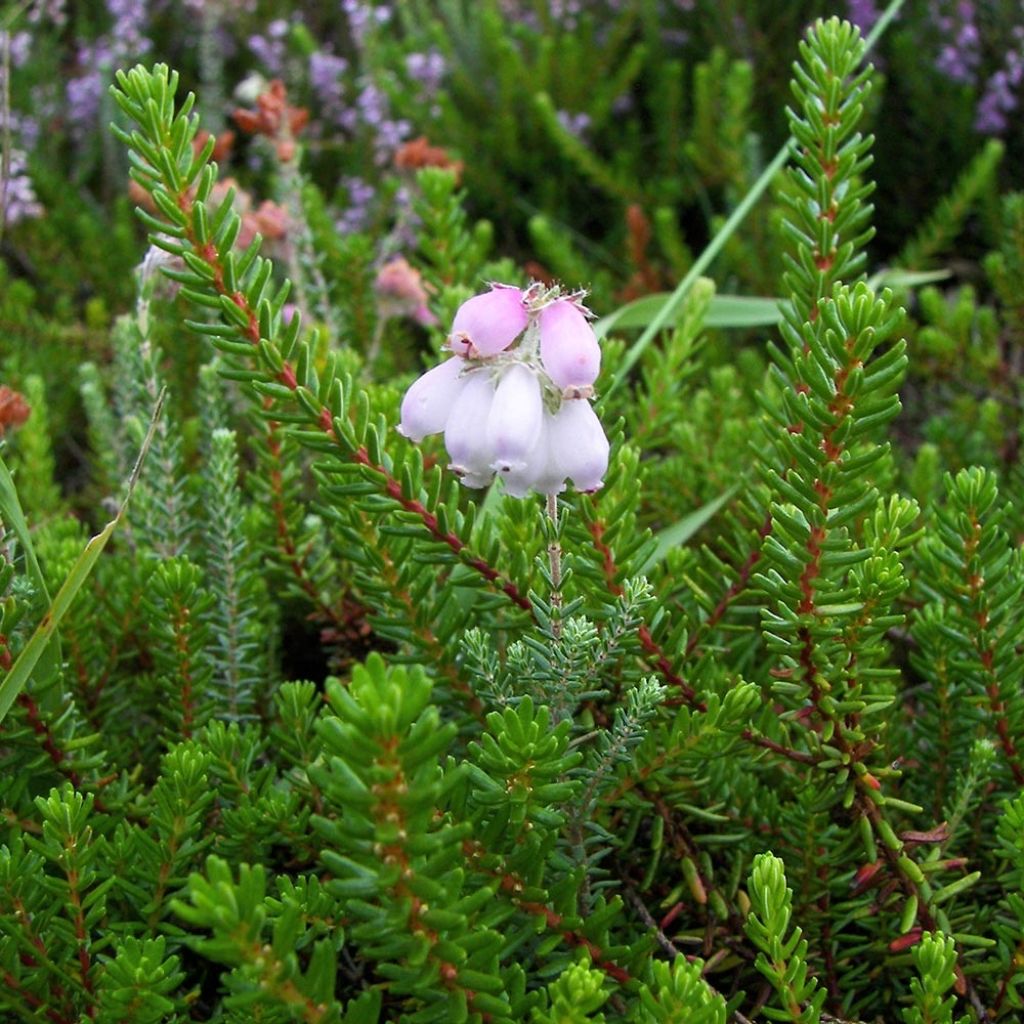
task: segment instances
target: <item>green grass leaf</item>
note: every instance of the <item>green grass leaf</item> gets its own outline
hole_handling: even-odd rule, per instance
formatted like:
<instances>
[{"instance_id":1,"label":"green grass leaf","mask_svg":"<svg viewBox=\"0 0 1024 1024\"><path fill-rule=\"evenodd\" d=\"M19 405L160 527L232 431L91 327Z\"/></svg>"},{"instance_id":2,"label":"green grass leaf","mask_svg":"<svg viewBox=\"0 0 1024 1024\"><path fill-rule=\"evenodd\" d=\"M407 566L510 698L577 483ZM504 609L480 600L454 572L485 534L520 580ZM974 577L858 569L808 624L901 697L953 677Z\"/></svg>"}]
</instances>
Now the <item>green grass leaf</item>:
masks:
<instances>
[{"instance_id":1,"label":"green grass leaf","mask_svg":"<svg viewBox=\"0 0 1024 1024\"><path fill-rule=\"evenodd\" d=\"M781 319L778 298L715 294L711 299L704 321L705 327L740 328L776 325ZM657 293L636 299L598 321L594 326L595 332L600 339L615 330L644 329L657 317L663 307L673 297L668 293ZM681 305L678 309L680 316L682 312Z\"/></svg>"},{"instance_id":2,"label":"green grass leaf","mask_svg":"<svg viewBox=\"0 0 1024 1024\"><path fill-rule=\"evenodd\" d=\"M163 404L164 396L161 392L137 460L129 477L125 497L115 516L100 533L90 539L54 598L32 636L7 674L0 683L0 723L41 661L47 666L46 671L57 671L50 661L56 659L59 668L59 659L54 642L58 626L94 567L101 553L122 518L135 487L145 456L148 451ZM17 500L10 477L5 467L0 482L10 482L11 488L9 493L0 485L4 501ZM26 531L23 515L20 522Z\"/></svg>"},{"instance_id":3,"label":"green grass leaf","mask_svg":"<svg viewBox=\"0 0 1024 1024\"><path fill-rule=\"evenodd\" d=\"M735 495L739 485L733 485L720 495L700 508L696 509L656 534L657 545L649 558L641 568L641 573L647 573L665 558L669 550L685 543L710 520Z\"/></svg>"}]
</instances>

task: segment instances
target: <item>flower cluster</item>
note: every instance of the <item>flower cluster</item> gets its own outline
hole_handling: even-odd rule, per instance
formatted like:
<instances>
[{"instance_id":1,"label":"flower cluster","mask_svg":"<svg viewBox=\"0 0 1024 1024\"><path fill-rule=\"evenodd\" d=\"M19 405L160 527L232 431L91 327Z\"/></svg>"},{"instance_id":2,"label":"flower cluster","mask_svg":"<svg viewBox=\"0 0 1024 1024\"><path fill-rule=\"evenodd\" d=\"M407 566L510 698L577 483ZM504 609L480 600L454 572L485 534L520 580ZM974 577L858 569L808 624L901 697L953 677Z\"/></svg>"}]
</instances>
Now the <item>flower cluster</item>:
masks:
<instances>
[{"instance_id":1,"label":"flower cluster","mask_svg":"<svg viewBox=\"0 0 1024 1024\"><path fill-rule=\"evenodd\" d=\"M106 0L106 9L111 24L106 33L92 41L82 42L78 45L77 66L80 72L66 83L66 112L74 133L83 140L94 132L107 86L114 68L129 66L152 50L152 42L145 33L150 14L147 4L136 0ZM60 8L63 12L63 5L51 5Z\"/></svg>"},{"instance_id":2,"label":"flower cluster","mask_svg":"<svg viewBox=\"0 0 1024 1024\"><path fill-rule=\"evenodd\" d=\"M1003 134L1008 128L1008 117L1018 106L1018 96L1016 92L1024 78L1024 25L1018 25L1012 29L1012 38L1015 45L1011 45L1004 58L1003 66L993 73L986 82L983 95L976 112L975 129L985 134Z\"/></svg>"},{"instance_id":3,"label":"flower cluster","mask_svg":"<svg viewBox=\"0 0 1024 1024\"><path fill-rule=\"evenodd\" d=\"M6 178L0 184L0 221L6 226L13 225L21 221L42 216L44 207L38 201L28 169L25 153L21 149L12 148L7 152L8 164L6 168Z\"/></svg>"},{"instance_id":4,"label":"flower cluster","mask_svg":"<svg viewBox=\"0 0 1024 1024\"><path fill-rule=\"evenodd\" d=\"M248 41L249 49L270 75L277 77L284 75L287 55L287 37L291 26L287 20L279 18L272 21L267 25L265 34L252 34Z\"/></svg>"},{"instance_id":5,"label":"flower cluster","mask_svg":"<svg viewBox=\"0 0 1024 1024\"><path fill-rule=\"evenodd\" d=\"M447 343L454 355L416 380L403 399L399 431L414 442L443 431L451 468L468 487L485 487L499 474L509 494L520 498L530 491L550 495L561 492L569 479L578 490L591 491L601 487L608 463L609 443L589 400L600 368L600 348L578 295L569 295L535 284L525 290L495 283L489 292L471 298L458 309Z\"/></svg>"},{"instance_id":6,"label":"flower cluster","mask_svg":"<svg viewBox=\"0 0 1024 1024\"><path fill-rule=\"evenodd\" d=\"M952 81L958 83L972 83L975 79L977 69L981 61L981 39L975 19L975 4L969 0L959 0L951 13L942 12L941 5L932 4L932 16L935 24L945 39L936 60L936 68Z\"/></svg>"}]
</instances>

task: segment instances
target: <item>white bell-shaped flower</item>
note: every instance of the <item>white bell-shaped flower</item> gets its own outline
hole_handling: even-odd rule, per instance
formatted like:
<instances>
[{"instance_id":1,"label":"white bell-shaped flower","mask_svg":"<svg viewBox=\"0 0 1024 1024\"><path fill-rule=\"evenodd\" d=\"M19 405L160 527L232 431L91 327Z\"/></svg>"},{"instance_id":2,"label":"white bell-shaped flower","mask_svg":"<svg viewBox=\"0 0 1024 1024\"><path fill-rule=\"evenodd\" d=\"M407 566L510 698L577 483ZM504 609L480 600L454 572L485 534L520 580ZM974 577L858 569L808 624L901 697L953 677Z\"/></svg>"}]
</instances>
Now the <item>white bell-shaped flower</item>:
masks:
<instances>
[{"instance_id":1,"label":"white bell-shaped flower","mask_svg":"<svg viewBox=\"0 0 1024 1024\"><path fill-rule=\"evenodd\" d=\"M469 364L461 357L453 357L433 368L417 379L408 390L401 404L401 415L398 431L413 442L418 442L428 435L443 431L454 404L467 381L463 374Z\"/></svg>"},{"instance_id":2,"label":"white bell-shaped flower","mask_svg":"<svg viewBox=\"0 0 1024 1024\"><path fill-rule=\"evenodd\" d=\"M585 399L564 400L559 410L551 419L548 435L549 457L564 478L569 478L578 490L586 492L597 490L603 485L603 478L608 466L610 447L602 426L589 401Z\"/></svg>"},{"instance_id":3,"label":"white bell-shaped flower","mask_svg":"<svg viewBox=\"0 0 1024 1024\"><path fill-rule=\"evenodd\" d=\"M464 484L471 487L486 487L493 478L493 450L489 443L487 425L495 395L495 390L488 370L479 370L466 376L464 385L458 395L447 419L444 430L445 445L450 459L449 468L459 476Z\"/></svg>"},{"instance_id":4,"label":"white bell-shaped flower","mask_svg":"<svg viewBox=\"0 0 1024 1024\"><path fill-rule=\"evenodd\" d=\"M535 373L521 363L510 366L502 376L497 386L487 423L487 441L493 453L493 469L506 472L522 469L540 433L543 410L543 403L540 384Z\"/></svg>"},{"instance_id":5,"label":"white bell-shaped flower","mask_svg":"<svg viewBox=\"0 0 1024 1024\"><path fill-rule=\"evenodd\" d=\"M533 447L520 468L500 473L507 493L514 498L525 498L531 491L542 494L556 494L565 489L564 476L550 458L549 432L552 416L545 410L541 418L541 426Z\"/></svg>"}]
</instances>

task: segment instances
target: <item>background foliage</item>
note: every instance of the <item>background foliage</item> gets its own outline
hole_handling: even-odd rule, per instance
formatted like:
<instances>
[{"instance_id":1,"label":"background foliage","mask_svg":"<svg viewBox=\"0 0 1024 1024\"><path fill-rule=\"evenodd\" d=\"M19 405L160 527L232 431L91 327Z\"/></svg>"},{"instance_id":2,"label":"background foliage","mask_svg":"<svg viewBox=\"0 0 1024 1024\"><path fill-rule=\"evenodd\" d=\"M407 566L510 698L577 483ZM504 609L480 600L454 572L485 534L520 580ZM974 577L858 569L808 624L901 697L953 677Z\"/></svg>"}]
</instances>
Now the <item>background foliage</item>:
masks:
<instances>
[{"instance_id":1,"label":"background foliage","mask_svg":"<svg viewBox=\"0 0 1024 1024\"><path fill-rule=\"evenodd\" d=\"M1014 104L1023 60L1012 4L907 3L867 62L860 33L820 4L550 3L141 4L8 6L0 419L0 1013L26 1021L484 1021L1011 1021L1021 1013L1024 841L1021 393L1024 214ZM412 447L394 431L401 389L438 355L455 308L490 279L523 284L532 276L588 284L604 341L598 408L614 444L604 489L564 496L557 524L533 501L459 490L436 440ZM709 276L685 277L710 239L724 242ZM734 234L717 234L753 188L768 184ZM789 132L795 141L785 171L763 177ZM841 12L869 29L880 11L853 3ZM673 288L678 306L659 330L650 326ZM129 495L129 512L86 547Z\"/></svg>"}]
</instances>

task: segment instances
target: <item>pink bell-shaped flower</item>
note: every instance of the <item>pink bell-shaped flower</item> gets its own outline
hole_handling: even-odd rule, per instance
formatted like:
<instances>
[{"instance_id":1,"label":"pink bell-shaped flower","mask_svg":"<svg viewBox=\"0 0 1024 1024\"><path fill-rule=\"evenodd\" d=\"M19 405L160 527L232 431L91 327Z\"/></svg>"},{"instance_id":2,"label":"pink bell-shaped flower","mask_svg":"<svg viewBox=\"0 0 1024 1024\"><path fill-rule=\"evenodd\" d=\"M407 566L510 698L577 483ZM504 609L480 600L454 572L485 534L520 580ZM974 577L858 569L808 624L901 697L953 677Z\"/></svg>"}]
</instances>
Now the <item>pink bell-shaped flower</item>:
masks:
<instances>
[{"instance_id":1,"label":"pink bell-shaped flower","mask_svg":"<svg viewBox=\"0 0 1024 1024\"><path fill-rule=\"evenodd\" d=\"M535 445L541 428L543 403L540 385L536 374L522 364L515 364L504 373L497 386L487 423L487 441L493 453L493 469L505 472L522 469L528 456Z\"/></svg>"},{"instance_id":2,"label":"pink bell-shaped flower","mask_svg":"<svg viewBox=\"0 0 1024 1024\"><path fill-rule=\"evenodd\" d=\"M595 333L583 313L571 299L560 299L541 309L539 315L541 360L548 375L556 386L564 391L576 388L586 388L592 385L598 376L601 360L600 348Z\"/></svg>"},{"instance_id":3,"label":"pink bell-shaped flower","mask_svg":"<svg viewBox=\"0 0 1024 1024\"><path fill-rule=\"evenodd\" d=\"M493 284L490 292L472 297L462 304L456 313L448 344L457 355L478 357L495 355L507 348L525 328L528 322L528 314L523 303L523 294L520 289L509 286Z\"/></svg>"},{"instance_id":4,"label":"pink bell-shaped flower","mask_svg":"<svg viewBox=\"0 0 1024 1024\"><path fill-rule=\"evenodd\" d=\"M462 374L469 364L463 358L453 357L426 372L412 384L403 399L401 406L401 415L398 431L413 442L420 442L425 436L443 431L454 404L466 381Z\"/></svg>"},{"instance_id":5,"label":"pink bell-shaped flower","mask_svg":"<svg viewBox=\"0 0 1024 1024\"><path fill-rule=\"evenodd\" d=\"M597 490L603 485L603 478L608 466L610 447L602 426L589 401L582 399L564 400L560 409L551 419L548 434L549 457L561 474L562 479L568 477L577 489L585 492Z\"/></svg>"},{"instance_id":6,"label":"pink bell-shaped flower","mask_svg":"<svg viewBox=\"0 0 1024 1024\"><path fill-rule=\"evenodd\" d=\"M492 481L494 454L488 438L487 424L496 393L488 371L482 370L469 374L451 409L444 429L445 444L450 460L449 468L458 475L467 487L485 487Z\"/></svg>"}]
</instances>

